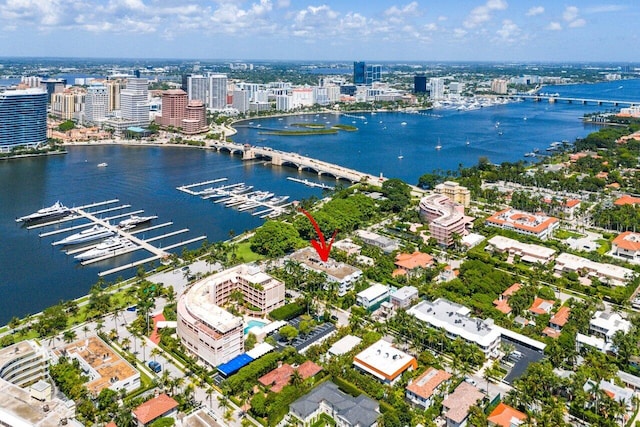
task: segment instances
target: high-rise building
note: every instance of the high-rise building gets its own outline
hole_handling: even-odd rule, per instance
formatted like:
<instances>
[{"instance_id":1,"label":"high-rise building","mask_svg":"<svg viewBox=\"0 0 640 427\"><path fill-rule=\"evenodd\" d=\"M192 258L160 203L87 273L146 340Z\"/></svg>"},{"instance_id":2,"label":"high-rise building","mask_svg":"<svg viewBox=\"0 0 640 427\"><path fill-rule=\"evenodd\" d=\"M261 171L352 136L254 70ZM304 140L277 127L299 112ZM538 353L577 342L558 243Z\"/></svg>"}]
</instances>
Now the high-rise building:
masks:
<instances>
[{"instance_id":1,"label":"high-rise building","mask_svg":"<svg viewBox=\"0 0 640 427\"><path fill-rule=\"evenodd\" d=\"M221 110L227 107L227 74L208 74L208 108L215 110Z\"/></svg>"},{"instance_id":2,"label":"high-rise building","mask_svg":"<svg viewBox=\"0 0 640 427\"><path fill-rule=\"evenodd\" d=\"M85 99L86 93L84 89L80 88L75 88L71 89L67 89L63 92L59 93L55 93L52 95L51 106L51 114L65 120L70 120L78 117L79 113L83 112L85 105Z\"/></svg>"},{"instance_id":3,"label":"high-rise building","mask_svg":"<svg viewBox=\"0 0 640 427\"><path fill-rule=\"evenodd\" d=\"M182 121L182 129L185 134L193 134L200 133L207 130L206 111L206 107L202 101L194 100L188 102L185 111L185 117Z\"/></svg>"},{"instance_id":4,"label":"high-rise building","mask_svg":"<svg viewBox=\"0 0 640 427\"><path fill-rule=\"evenodd\" d=\"M37 76L22 76L21 79L21 83L31 88L37 88L41 86L41 77Z\"/></svg>"},{"instance_id":5,"label":"high-rise building","mask_svg":"<svg viewBox=\"0 0 640 427\"><path fill-rule=\"evenodd\" d=\"M123 119L132 122L130 126L147 126L149 122L148 91L148 80L145 78L131 78L127 80L126 89L121 90L121 114Z\"/></svg>"},{"instance_id":6,"label":"high-rise building","mask_svg":"<svg viewBox=\"0 0 640 427\"><path fill-rule=\"evenodd\" d=\"M120 110L120 97L121 91L123 84L121 80L110 80L105 82L108 94L108 112L111 112L115 110Z\"/></svg>"},{"instance_id":7,"label":"high-rise building","mask_svg":"<svg viewBox=\"0 0 640 427\"><path fill-rule=\"evenodd\" d=\"M54 93L58 93L63 91L66 85L66 79L49 79L45 80L41 80L40 87L46 90L48 95L47 98L47 102L51 102L51 97Z\"/></svg>"},{"instance_id":8,"label":"high-rise building","mask_svg":"<svg viewBox=\"0 0 640 427\"><path fill-rule=\"evenodd\" d=\"M167 90L162 93L162 115L156 117L156 121L159 125L164 126L182 127L182 121L186 115L186 107L188 102L187 98L187 94L184 90L176 89L174 90Z\"/></svg>"},{"instance_id":9,"label":"high-rise building","mask_svg":"<svg viewBox=\"0 0 640 427\"><path fill-rule=\"evenodd\" d=\"M292 109L292 98L294 98L290 95L277 95L276 98L276 110L279 111L288 111Z\"/></svg>"},{"instance_id":10,"label":"high-rise building","mask_svg":"<svg viewBox=\"0 0 640 427\"><path fill-rule=\"evenodd\" d=\"M364 84L365 84L366 80L366 66L365 62L354 62L353 67L354 68L353 75L353 81L355 85Z\"/></svg>"},{"instance_id":11,"label":"high-rise building","mask_svg":"<svg viewBox=\"0 0 640 427\"><path fill-rule=\"evenodd\" d=\"M491 91L497 94L506 94L507 92L507 80L503 79L493 79L491 85Z\"/></svg>"},{"instance_id":12,"label":"high-rise building","mask_svg":"<svg viewBox=\"0 0 640 427\"><path fill-rule=\"evenodd\" d=\"M250 95L249 91L243 90L234 90L233 93L232 103L232 107L237 110L241 113L244 113L249 110Z\"/></svg>"},{"instance_id":13,"label":"high-rise building","mask_svg":"<svg viewBox=\"0 0 640 427\"><path fill-rule=\"evenodd\" d=\"M381 66L379 65L368 65L370 66L366 66L366 71L365 84L370 85L381 80Z\"/></svg>"},{"instance_id":14,"label":"high-rise building","mask_svg":"<svg viewBox=\"0 0 640 427\"><path fill-rule=\"evenodd\" d=\"M206 103L207 101L207 78L202 75L192 75L187 78L187 86L188 100L199 100Z\"/></svg>"},{"instance_id":15,"label":"high-rise building","mask_svg":"<svg viewBox=\"0 0 640 427\"><path fill-rule=\"evenodd\" d=\"M426 93L427 91L427 80L426 76L422 75L418 75L414 76L414 93L418 94L419 93Z\"/></svg>"},{"instance_id":16,"label":"high-rise building","mask_svg":"<svg viewBox=\"0 0 640 427\"><path fill-rule=\"evenodd\" d=\"M430 78L429 82L430 84L430 98L434 100L444 99L444 79L440 78Z\"/></svg>"},{"instance_id":17,"label":"high-rise building","mask_svg":"<svg viewBox=\"0 0 640 427\"><path fill-rule=\"evenodd\" d=\"M95 84L88 87L85 102L85 114L84 116L86 121L92 123L96 123L106 118L108 110L108 94L107 87L101 84Z\"/></svg>"},{"instance_id":18,"label":"high-rise building","mask_svg":"<svg viewBox=\"0 0 640 427\"><path fill-rule=\"evenodd\" d=\"M36 147L47 142L47 102L48 96L45 90L38 88L33 89L6 91L0 93L0 151L9 151L13 148L21 146L30 147Z\"/></svg>"}]
</instances>

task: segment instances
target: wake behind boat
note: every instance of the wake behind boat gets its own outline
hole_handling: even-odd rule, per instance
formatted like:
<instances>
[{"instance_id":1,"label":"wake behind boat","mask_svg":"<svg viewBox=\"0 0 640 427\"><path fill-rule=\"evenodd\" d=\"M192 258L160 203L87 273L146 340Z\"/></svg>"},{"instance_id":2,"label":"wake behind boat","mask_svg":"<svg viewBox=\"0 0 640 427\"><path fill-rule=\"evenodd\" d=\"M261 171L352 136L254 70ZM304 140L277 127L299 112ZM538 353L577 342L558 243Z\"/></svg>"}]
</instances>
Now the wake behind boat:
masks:
<instances>
[{"instance_id":1,"label":"wake behind boat","mask_svg":"<svg viewBox=\"0 0 640 427\"><path fill-rule=\"evenodd\" d=\"M117 237L113 237L105 240L94 248L74 256L75 259L79 261L85 261L109 255L116 255L116 252L136 246L133 243L126 239Z\"/></svg>"},{"instance_id":2,"label":"wake behind boat","mask_svg":"<svg viewBox=\"0 0 640 427\"><path fill-rule=\"evenodd\" d=\"M157 218L157 216L141 216L133 215L129 218L119 222L118 227L125 230L133 228L138 225L152 220Z\"/></svg>"},{"instance_id":3,"label":"wake behind boat","mask_svg":"<svg viewBox=\"0 0 640 427\"><path fill-rule=\"evenodd\" d=\"M38 221L44 221L42 220L61 218L67 216L71 214L71 210L65 206L59 201L58 201L49 207L43 208L31 214L17 218L15 222L21 222L28 223Z\"/></svg>"},{"instance_id":4,"label":"wake behind boat","mask_svg":"<svg viewBox=\"0 0 640 427\"><path fill-rule=\"evenodd\" d=\"M52 245L71 245L89 242L113 236L115 233L111 229L97 224L92 227L84 230L80 232L69 236L61 240L52 243Z\"/></svg>"}]
</instances>

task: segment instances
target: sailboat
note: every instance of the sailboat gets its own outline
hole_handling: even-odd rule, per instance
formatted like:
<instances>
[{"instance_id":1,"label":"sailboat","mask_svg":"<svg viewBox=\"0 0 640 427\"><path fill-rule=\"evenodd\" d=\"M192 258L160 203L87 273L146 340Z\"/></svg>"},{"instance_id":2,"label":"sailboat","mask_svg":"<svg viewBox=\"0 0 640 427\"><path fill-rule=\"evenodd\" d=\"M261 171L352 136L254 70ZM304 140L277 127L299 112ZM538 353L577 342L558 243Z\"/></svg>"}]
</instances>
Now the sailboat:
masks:
<instances>
[{"instance_id":1,"label":"sailboat","mask_svg":"<svg viewBox=\"0 0 640 427\"><path fill-rule=\"evenodd\" d=\"M440 150L442 147L441 142L440 144L440 140L438 137L438 143L435 147L436 150Z\"/></svg>"},{"instance_id":2,"label":"sailboat","mask_svg":"<svg viewBox=\"0 0 640 427\"><path fill-rule=\"evenodd\" d=\"M466 144L467 146L470 145L470 142L467 138Z\"/></svg>"},{"instance_id":3,"label":"sailboat","mask_svg":"<svg viewBox=\"0 0 640 427\"><path fill-rule=\"evenodd\" d=\"M402 152L401 150L399 156L398 154L398 159L403 159L404 157L402 153Z\"/></svg>"}]
</instances>

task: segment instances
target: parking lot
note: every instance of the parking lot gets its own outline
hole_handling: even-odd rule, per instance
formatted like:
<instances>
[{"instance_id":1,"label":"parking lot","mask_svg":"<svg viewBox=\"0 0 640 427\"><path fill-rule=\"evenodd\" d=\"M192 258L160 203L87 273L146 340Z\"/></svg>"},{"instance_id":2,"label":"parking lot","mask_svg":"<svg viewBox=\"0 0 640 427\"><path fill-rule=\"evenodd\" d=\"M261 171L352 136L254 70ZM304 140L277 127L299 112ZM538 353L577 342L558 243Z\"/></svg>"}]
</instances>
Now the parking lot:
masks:
<instances>
[{"instance_id":1,"label":"parking lot","mask_svg":"<svg viewBox=\"0 0 640 427\"><path fill-rule=\"evenodd\" d=\"M540 360L544 357L543 353L524 346L518 343L509 340L508 343L513 346L515 351L521 354L517 357L512 357L513 366L505 378L504 381L510 385L518 378L523 375L529 365ZM508 355L504 357L507 360ZM502 340L506 340L504 336Z\"/></svg>"},{"instance_id":2,"label":"parking lot","mask_svg":"<svg viewBox=\"0 0 640 427\"><path fill-rule=\"evenodd\" d=\"M325 323L317 326L306 335L300 335L289 343L278 335L277 340L278 346L281 348L291 345L299 352L303 351L308 347L320 341L336 330L335 326L331 323ZM303 320L300 317L290 320L289 324L299 330L299 324Z\"/></svg>"}]
</instances>

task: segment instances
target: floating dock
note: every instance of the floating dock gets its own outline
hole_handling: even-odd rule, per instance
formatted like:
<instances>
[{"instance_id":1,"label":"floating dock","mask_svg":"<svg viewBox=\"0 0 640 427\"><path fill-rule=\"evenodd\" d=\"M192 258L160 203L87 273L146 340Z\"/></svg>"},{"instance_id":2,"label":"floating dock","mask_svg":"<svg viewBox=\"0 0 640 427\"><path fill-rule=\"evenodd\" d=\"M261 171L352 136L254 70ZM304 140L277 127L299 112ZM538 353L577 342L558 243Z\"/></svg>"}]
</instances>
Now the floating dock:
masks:
<instances>
[{"instance_id":1,"label":"floating dock","mask_svg":"<svg viewBox=\"0 0 640 427\"><path fill-rule=\"evenodd\" d=\"M334 187L327 185L323 183L319 183L307 180L308 179L301 179L293 177L287 177L287 180L303 184L307 186L315 188L319 188L329 190L334 190Z\"/></svg>"}]
</instances>

